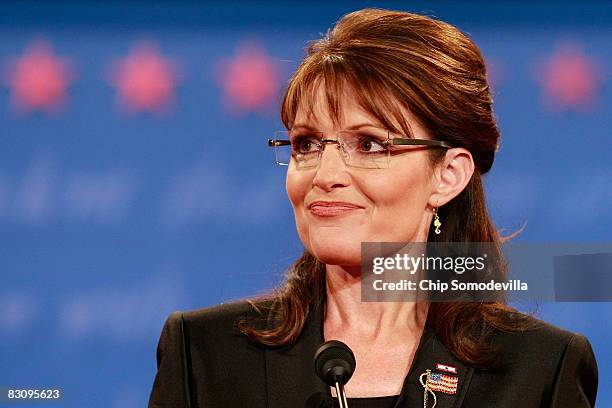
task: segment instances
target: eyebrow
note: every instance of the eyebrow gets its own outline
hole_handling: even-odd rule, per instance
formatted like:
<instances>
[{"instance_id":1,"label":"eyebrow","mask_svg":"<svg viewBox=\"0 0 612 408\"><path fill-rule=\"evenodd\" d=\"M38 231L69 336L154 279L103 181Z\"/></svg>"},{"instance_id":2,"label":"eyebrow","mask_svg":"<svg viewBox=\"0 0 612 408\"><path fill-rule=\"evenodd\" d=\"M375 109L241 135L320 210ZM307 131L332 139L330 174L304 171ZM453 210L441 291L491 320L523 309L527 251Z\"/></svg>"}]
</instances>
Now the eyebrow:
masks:
<instances>
[{"instance_id":1,"label":"eyebrow","mask_svg":"<svg viewBox=\"0 0 612 408\"><path fill-rule=\"evenodd\" d=\"M361 123L359 124L352 125L349 127L345 129L348 130L357 130L362 128L369 127L381 130L385 130L385 129L381 127L371 123ZM303 128L312 131L318 131L320 130L314 128L311 126L307 124L297 124L292 127L292 129L299 128Z\"/></svg>"}]
</instances>

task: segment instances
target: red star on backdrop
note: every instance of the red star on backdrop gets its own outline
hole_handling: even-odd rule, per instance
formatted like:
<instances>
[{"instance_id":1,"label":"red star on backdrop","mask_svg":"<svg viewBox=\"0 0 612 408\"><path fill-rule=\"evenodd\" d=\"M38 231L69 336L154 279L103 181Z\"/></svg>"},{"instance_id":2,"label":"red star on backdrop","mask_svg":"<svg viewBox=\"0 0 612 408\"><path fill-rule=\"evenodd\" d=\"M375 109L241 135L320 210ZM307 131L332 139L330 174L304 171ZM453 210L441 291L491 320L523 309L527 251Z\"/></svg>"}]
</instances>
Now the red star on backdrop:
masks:
<instances>
[{"instance_id":1,"label":"red star on backdrop","mask_svg":"<svg viewBox=\"0 0 612 408\"><path fill-rule=\"evenodd\" d=\"M54 53L51 43L45 40L35 40L29 44L21 57L9 60L5 74L5 82L11 90L11 105L15 112L23 114L39 110L48 114L58 114L67 103L67 89L70 83L74 80L75 74L68 59L57 57Z\"/></svg>"},{"instance_id":2,"label":"red star on backdrop","mask_svg":"<svg viewBox=\"0 0 612 408\"><path fill-rule=\"evenodd\" d=\"M167 113L174 101L174 90L179 81L178 64L162 57L156 44L151 42L140 42L135 45L124 59L112 62L109 70L111 82L115 87L117 92L117 103L120 110L129 114L135 114L148 111L157 114Z\"/></svg>"},{"instance_id":3,"label":"red star on backdrop","mask_svg":"<svg viewBox=\"0 0 612 408\"><path fill-rule=\"evenodd\" d=\"M598 88L602 78L598 67L593 59L586 55L578 44L569 42L560 43L553 55L546 61L539 64L536 69L536 77L542 88L542 96L545 106L552 110L568 110L587 111L593 109L598 100Z\"/></svg>"},{"instance_id":4,"label":"red star on backdrop","mask_svg":"<svg viewBox=\"0 0 612 408\"><path fill-rule=\"evenodd\" d=\"M280 86L280 72L273 59L269 57L263 46L256 42L248 42L240 45L237 49L234 56L229 60L221 60L217 65L217 81L222 88L225 105L233 112L239 114L250 112L270 113L277 99Z\"/></svg>"}]
</instances>

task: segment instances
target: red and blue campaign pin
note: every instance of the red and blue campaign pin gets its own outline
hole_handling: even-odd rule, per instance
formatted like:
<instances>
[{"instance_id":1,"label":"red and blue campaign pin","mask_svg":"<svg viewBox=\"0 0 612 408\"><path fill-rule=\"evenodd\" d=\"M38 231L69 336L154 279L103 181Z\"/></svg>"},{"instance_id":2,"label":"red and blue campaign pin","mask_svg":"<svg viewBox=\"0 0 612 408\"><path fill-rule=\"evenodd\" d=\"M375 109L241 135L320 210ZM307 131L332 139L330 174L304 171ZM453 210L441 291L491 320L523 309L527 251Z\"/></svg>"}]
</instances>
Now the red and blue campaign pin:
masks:
<instances>
[{"instance_id":1,"label":"red and blue campaign pin","mask_svg":"<svg viewBox=\"0 0 612 408\"><path fill-rule=\"evenodd\" d=\"M455 374L457 374L457 368L453 366L437 363L436 362L435 369L438 370L443 371Z\"/></svg>"}]
</instances>

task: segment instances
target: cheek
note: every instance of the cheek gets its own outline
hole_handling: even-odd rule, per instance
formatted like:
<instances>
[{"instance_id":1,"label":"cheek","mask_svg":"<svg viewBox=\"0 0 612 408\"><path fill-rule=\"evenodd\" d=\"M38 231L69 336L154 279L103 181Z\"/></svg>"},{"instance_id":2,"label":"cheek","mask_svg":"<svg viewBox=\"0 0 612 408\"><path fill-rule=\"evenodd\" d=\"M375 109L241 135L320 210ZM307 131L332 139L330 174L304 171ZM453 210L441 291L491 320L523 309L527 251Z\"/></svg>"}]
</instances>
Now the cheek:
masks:
<instances>
[{"instance_id":1,"label":"cheek","mask_svg":"<svg viewBox=\"0 0 612 408\"><path fill-rule=\"evenodd\" d=\"M384 177L370 177L362 182L362 190L367 196L372 205L371 232L375 235L386 236L395 239L404 234L412 235L421 222L426 210L430 192L430 174L422 167L410 166L391 172L387 172Z\"/></svg>"},{"instance_id":2,"label":"cheek","mask_svg":"<svg viewBox=\"0 0 612 408\"><path fill-rule=\"evenodd\" d=\"M375 207L386 208L399 208L404 207L409 208L420 202L429 190L429 176L420 169L415 169L411 167L408 169L394 169L395 171L371 177L362 178L361 183L361 189L368 197Z\"/></svg>"},{"instance_id":3,"label":"cheek","mask_svg":"<svg viewBox=\"0 0 612 408\"><path fill-rule=\"evenodd\" d=\"M292 171L290 167L287 172L286 183L286 191L294 212L294 216L296 231L300 240L307 249L312 252L310 241L310 233L306 210L304 206L305 198L312 184L312 177L309 178L307 175L302 172Z\"/></svg>"},{"instance_id":4,"label":"cheek","mask_svg":"<svg viewBox=\"0 0 612 408\"><path fill-rule=\"evenodd\" d=\"M307 192L308 181L305 175L292 169L292 167L288 168L285 184L286 190L289 199L294 209L295 210L302 206L304 201L305 196Z\"/></svg>"},{"instance_id":5,"label":"cheek","mask_svg":"<svg viewBox=\"0 0 612 408\"><path fill-rule=\"evenodd\" d=\"M289 167L286 178L286 192L294 211L295 222L298 233L303 242L306 238L308 225L305 218L306 216L304 206L304 201L309 188L312 182L312 177L309 177L307 173L296 171Z\"/></svg>"}]
</instances>

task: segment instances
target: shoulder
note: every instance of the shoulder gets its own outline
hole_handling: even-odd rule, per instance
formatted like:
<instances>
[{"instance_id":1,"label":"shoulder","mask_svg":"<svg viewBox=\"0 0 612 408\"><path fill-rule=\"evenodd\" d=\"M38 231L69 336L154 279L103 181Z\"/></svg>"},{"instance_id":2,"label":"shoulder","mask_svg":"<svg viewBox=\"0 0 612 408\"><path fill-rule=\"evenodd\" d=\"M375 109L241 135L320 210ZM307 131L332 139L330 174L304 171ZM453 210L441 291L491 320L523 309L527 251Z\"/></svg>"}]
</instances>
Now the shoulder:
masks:
<instances>
[{"instance_id":1,"label":"shoulder","mask_svg":"<svg viewBox=\"0 0 612 408\"><path fill-rule=\"evenodd\" d=\"M241 319L264 318L270 301L254 301L240 300L195 310L173 312L167 318L159 340L157 351L157 363L158 369L149 402L149 407L189 406L189 399L200 398L205 401L204 405L222 406L220 401L215 399L220 394L226 399L233 395L223 387L237 384L254 384L260 381L250 377L264 378L262 348L248 341L247 337L241 333L236 324ZM199 390L217 390L213 393L195 396Z\"/></svg>"},{"instance_id":2,"label":"shoulder","mask_svg":"<svg viewBox=\"0 0 612 408\"><path fill-rule=\"evenodd\" d=\"M531 315L527 315L522 313L513 313L513 318L518 319L523 323L524 328L516 331L508 331L496 330L494 336L494 342L501 347L504 351L512 354L531 355L538 355L544 353L551 358L563 356L566 352L571 351L588 352L593 353L588 339L584 335L567 330L546 322Z\"/></svg>"},{"instance_id":3,"label":"shoulder","mask_svg":"<svg viewBox=\"0 0 612 408\"><path fill-rule=\"evenodd\" d=\"M224 338L232 338L243 337L238 326L241 321L253 323L261 328L265 327L267 317L274 300L269 298L264 299L250 300L245 299L232 301L194 310L182 311L175 311L168 316L163 330L180 334L182 338L191 338L218 340Z\"/></svg>"},{"instance_id":4,"label":"shoulder","mask_svg":"<svg viewBox=\"0 0 612 408\"><path fill-rule=\"evenodd\" d=\"M520 321L521 330L495 330L488 342L496 349L498 358L496 364L476 370L475 375L481 387L473 393L480 399L491 389L503 384L513 389L520 389L522 400L541 400L543 406L574 407L586 408L594 406L598 383L598 369L591 345L587 338L581 334L572 332L543 321L532 316L519 313L510 313L510 318ZM515 401L513 396L507 395L503 397L515 402L511 405L521 405L519 400Z\"/></svg>"},{"instance_id":5,"label":"shoulder","mask_svg":"<svg viewBox=\"0 0 612 408\"><path fill-rule=\"evenodd\" d=\"M273 300L268 299L252 300L244 299L226 302L212 306L188 311L180 312L184 321L192 325L204 324L209 325L225 325L230 322L243 318L254 318L267 316L267 312Z\"/></svg>"},{"instance_id":6,"label":"shoulder","mask_svg":"<svg viewBox=\"0 0 612 408\"><path fill-rule=\"evenodd\" d=\"M522 378L527 382L520 389L537 389L536 384L540 383L549 397L551 406L568 406L566 401L574 401L572 407L589 407L594 406L598 383L598 368L590 342L584 335L566 330L531 316L522 314L518 316L530 327L519 331L498 331L494 336L494 342L499 348L501 364L497 373L502 375L504 382L513 381ZM488 372L494 375L497 370L493 369Z\"/></svg>"}]
</instances>

